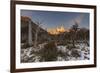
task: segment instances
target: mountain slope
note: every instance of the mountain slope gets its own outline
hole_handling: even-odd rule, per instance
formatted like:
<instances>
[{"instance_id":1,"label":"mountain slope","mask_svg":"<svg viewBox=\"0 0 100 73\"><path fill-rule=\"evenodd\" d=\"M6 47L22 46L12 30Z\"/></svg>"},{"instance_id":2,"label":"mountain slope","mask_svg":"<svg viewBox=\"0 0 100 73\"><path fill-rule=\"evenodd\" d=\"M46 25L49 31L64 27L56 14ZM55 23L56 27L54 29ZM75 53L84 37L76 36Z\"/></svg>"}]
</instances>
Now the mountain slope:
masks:
<instances>
[{"instance_id":1,"label":"mountain slope","mask_svg":"<svg viewBox=\"0 0 100 73\"><path fill-rule=\"evenodd\" d=\"M40 27L40 26L33 22L30 18L25 16L21 16L21 43L28 43L28 39L29 35L28 37L29 33L28 30L29 32L29 21L31 23L31 27L32 31L31 30L32 34L32 38L33 44L36 38L35 35L37 34L37 39L38 43L41 43L45 41L48 41L49 37L49 33L45 30ZM37 32L37 31L38 31L39 32Z\"/></svg>"}]
</instances>

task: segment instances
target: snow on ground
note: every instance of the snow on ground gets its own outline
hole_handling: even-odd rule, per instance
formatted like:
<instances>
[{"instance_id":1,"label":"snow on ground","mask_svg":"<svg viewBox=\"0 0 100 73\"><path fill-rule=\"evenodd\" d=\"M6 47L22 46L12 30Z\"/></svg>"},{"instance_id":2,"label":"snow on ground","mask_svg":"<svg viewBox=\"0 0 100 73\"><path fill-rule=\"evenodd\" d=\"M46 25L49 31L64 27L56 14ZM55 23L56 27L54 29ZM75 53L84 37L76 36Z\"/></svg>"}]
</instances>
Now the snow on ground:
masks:
<instances>
[{"instance_id":1,"label":"snow on ground","mask_svg":"<svg viewBox=\"0 0 100 73\"><path fill-rule=\"evenodd\" d=\"M60 45L62 46L57 46L59 52L60 51L64 53L67 51L66 46L64 46Z\"/></svg>"},{"instance_id":2,"label":"snow on ground","mask_svg":"<svg viewBox=\"0 0 100 73\"><path fill-rule=\"evenodd\" d=\"M62 53L66 53L66 51L69 56L68 55L67 60L83 60L88 59L86 60L90 59L90 52L89 54L90 50L89 52L89 47L84 44L80 44L79 46L78 44L75 46L79 48L73 48L73 50L77 50L80 55L81 56L76 58L71 56L72 50L68 50L66 47L68 46L64 46L60 45L62 46L57 46L59 52L60 50ZM61 57L58 56L58 60L59 60L63 61L63 59L61 60ZM65 60L67 59L65 58L64 58Z\"/></svg>"},{"instance_id":3,"label":"snow on ground","mask_svg":"<svg viewBox=\"0 0 100 73\"><path fill-rule=\"evenodd\" d=\"M32 61L36 62L40 62L39 61L40 56L38 56L31 52L38 52L40 50L32 47L28 47L30 48L22 49L21 50L21 61L24 62L34 62Z\"/></svg>"},{"instance_id":4,"label":"snow on ground","mask_svg":"<svg viewBox=\"0 0 100 73\"><path fill-rule=\"evenodd\" d=\"M65 46L61 45L57 46L58 50L58 52L60 52L65 55L64 57L60 56L57 56L57 61L64 61L77 60L89 60L90 58L90 51L89 47L84 44L76 44L76 47L78 47L78 48L74 48L71 50L68 49L67 46ZM37 55L36 52L37 54L40 50L41 49L45 46L43 45L46 45L46 43L42 44L39 44L39 46L37 48L31 47L23 49L21 49L21 62L39 62L41 57L42 56Z\"/></svg>"}]
</instances>

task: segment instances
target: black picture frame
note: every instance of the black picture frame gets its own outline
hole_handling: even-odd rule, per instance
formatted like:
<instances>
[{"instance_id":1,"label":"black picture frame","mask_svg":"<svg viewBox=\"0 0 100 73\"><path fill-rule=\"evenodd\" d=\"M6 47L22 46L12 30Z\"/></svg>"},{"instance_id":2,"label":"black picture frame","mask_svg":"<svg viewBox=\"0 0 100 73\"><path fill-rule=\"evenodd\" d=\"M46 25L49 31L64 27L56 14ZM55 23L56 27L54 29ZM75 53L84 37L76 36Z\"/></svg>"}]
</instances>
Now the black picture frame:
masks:
<instances>
[{"instance_id":1,"label":"black picture frame","mask_svg":"<svg viewBox=\"0 0 100 73\"><path fill-rule=\"evenodd\" d=\"M40 2L26 1L11 1L11 28L10 33L11 31L11 38L10 36L11 42L11 46L10 44L11 48L11 63L10 61L11 67L10 65L11 71L10 69L11 73L16 72L21 72L34 71L38 71L49 70L53 70L66 69L70 69L81 68L85 68L96 67L96 6L92 5L86 5L72 4L68 4L56 3L52 3ZM94 35L93 33L94 39L94 48L93 46L94 50L94 61L93 59L94 63L94 64L79 65L69 66L61 66L57 67L59 66L55 67L57 66L53 67L45 67L41 68L43 67L39 68L27 68L19 69L21 68L17 69L16 66L16 48L17 50L16 45L16 5L20 5L18 4L23 5L34 5L39 6L37 5L41 6L45 6L56 7L66 7L77 8L81 8L90 9L94 10L94 17L93 15L94 19L94 24L93 22L94 26Z\"/></svg>"}]
</instances>

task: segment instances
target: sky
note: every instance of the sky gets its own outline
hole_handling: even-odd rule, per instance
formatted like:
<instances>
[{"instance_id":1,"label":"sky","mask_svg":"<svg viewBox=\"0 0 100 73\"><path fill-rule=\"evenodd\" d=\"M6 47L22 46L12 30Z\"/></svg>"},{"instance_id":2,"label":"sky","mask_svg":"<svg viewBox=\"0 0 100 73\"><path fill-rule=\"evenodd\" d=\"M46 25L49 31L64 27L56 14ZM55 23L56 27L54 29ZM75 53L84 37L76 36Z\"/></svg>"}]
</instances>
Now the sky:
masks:
<instances>
[{"instance_id":1,"label":"sky","mask_svg":"<svg viewBox=\"0 0 100 73\"><path fill-rule=\"evenodd\" d=\"M54 28L56 28L58 25L58 27L62 25L65 27L63 28L72 28L70 27L76 23L74 22L78 22L79 23L79 27L82 28L82 27L87 28L89 28L89 19L90 21L89 16L90 16L89 13L84 13L80 12L82 13L78 12L65 12L51 11L44 11L30 10L21 10L21 16L27 16L31 18L33 22L40 22L41 23L41 27L45 29Z\"/></svg>"}]
</instances>

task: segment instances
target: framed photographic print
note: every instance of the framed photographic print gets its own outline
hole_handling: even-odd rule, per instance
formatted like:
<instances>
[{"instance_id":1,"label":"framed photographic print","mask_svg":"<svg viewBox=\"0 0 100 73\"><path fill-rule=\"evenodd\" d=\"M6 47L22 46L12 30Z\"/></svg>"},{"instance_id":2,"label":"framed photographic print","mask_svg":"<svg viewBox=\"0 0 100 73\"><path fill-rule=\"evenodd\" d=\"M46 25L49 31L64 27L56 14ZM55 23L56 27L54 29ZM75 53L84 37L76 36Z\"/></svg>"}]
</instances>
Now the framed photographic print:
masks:
<instances>
[{"instance_id":1,"label":"framed photographic print","mask_svg":"<svg viewBox=\"0 0 100 73\"><path fill-rule=\"evenodd\" d=\"M90 5L83 5L71 4L51 3L40 2L22 1L11 1L11 72L21 72L34 71L49 70L66 69L79 68L96 67L96 6Z\"/></svg>"}]
</instances>

